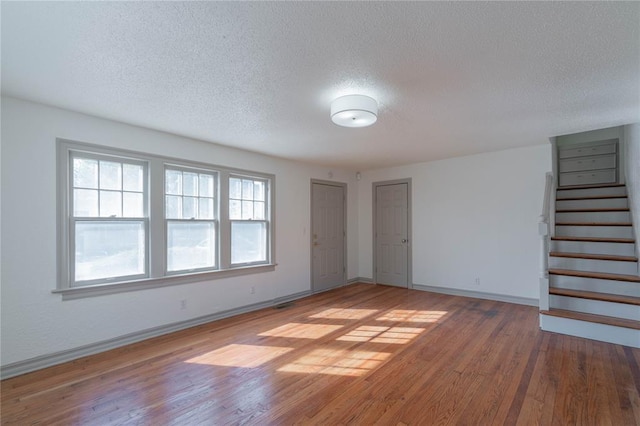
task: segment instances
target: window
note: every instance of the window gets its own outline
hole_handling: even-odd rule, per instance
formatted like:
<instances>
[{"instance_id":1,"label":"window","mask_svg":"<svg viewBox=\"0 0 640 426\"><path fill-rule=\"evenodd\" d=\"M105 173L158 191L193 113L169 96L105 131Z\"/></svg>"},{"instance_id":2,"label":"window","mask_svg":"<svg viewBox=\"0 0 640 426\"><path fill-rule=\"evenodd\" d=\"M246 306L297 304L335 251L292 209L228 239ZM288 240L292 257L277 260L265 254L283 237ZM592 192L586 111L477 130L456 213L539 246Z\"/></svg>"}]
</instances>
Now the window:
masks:
<instances>
[{"instance_id":1,"label":"window","mask_svg":"<svg viewBox=\"0 0 640 426\"><path fill-rule=\"evenodd\" d=\"M210 172L206 173L194 171L181 170L171 166L165 170L165 211L167 242L167 272L185 271L201 269L215 269L217 264L216 257L216 241L217 229L215 218L215 175Z\"/></svg>"},{"instance_id":2,"label":"window","mask_svg":"<svg viewBox=\"0 0 640 426\"><path fill-rule=\"evenodd\" d=\"M232 170L219 166L60 140L58 145L59 177L59 274L57 291L65 298L75 298L142 288L200 281L252 272L274 270L273 249L274 245L272 212L273 176L254 172Z\"/></svg>"},{"instance_id":3,"label":"window","mask_svg":"<svg viewBox=\"0 0 640 426\"><path fill-rule=\"evenodd\" d=\"M79 153L72 153L71 231L73 280L77 285L96 283L118 279L128 279L147 276L147 220L145 202L145 163Z\"/></svg>"},{"instance_id":4,"label":"window","mask_svg":"<svg viewBox=\"0 0 640 426\"><path fill-rule=\"evenodd\" d=\"M235 265L240 264L249 264L267 261L267 237L268 229L266 197L266 181L251 178L229 177L229 215L231 223L231 263Z\"/></svg>"}]
</instances>

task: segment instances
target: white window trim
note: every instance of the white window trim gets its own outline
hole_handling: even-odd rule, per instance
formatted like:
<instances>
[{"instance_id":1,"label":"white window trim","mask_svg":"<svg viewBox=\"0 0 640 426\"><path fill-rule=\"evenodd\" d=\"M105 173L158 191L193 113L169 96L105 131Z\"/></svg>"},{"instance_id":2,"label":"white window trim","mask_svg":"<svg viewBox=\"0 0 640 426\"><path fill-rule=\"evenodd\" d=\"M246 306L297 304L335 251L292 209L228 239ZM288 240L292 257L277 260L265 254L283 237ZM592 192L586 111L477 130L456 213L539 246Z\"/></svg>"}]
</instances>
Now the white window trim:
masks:
<instances>
[{"instance_id":1,"label":"white window trim","mask_svg":"<svg viewBox=\"0 0 640 426\"><path fill-rule=\"evenodd\" d=\"M57 142L57 242L57 288L51 291L62 295L63 300L82 298L205 281L257 273L275 271L275 175L220 166L176 158L73 141L59 138ZM76 151L131 159L148 162L148 245L147 249L148 277L131 280L80 286L71 286L70 274L71 270L69 250L72 246L70 228L70 155L71 151ZM190 271L186 273L166 273L166 222L164 216L164 179L165 167L178 166L217 172L218 232L218 269L202 271ZM267 262L248 265L232 265L230 261L231 253L230 231L231 227L228 209L228 183L230 175L251 177L268 181L267 199L268 203L267 220Z\"/></svg>"}]
</instances>

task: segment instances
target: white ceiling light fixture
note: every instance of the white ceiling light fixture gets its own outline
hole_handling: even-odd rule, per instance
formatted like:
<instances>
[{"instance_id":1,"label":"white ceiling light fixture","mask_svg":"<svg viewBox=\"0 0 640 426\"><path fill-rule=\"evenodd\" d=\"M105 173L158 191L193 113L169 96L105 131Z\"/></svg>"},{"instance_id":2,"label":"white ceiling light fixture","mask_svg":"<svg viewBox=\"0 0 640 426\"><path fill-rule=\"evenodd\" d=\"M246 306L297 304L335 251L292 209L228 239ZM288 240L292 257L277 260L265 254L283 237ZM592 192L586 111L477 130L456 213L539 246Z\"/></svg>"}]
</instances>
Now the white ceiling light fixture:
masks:
<instances>
[{"instance_id":1,"label":"white ceiling light fixture","mask_svg":"<svg viewBox=\"0 0 640 426\"><path fill-rule=\"evenodd\" d=\"M338 98L333 101L331 105L331 118L334 124L346 127L365 127L373 124L377 121L378 107L377 101L370 97L363 95L347 95Z\"/></svg>"}]
</instances>

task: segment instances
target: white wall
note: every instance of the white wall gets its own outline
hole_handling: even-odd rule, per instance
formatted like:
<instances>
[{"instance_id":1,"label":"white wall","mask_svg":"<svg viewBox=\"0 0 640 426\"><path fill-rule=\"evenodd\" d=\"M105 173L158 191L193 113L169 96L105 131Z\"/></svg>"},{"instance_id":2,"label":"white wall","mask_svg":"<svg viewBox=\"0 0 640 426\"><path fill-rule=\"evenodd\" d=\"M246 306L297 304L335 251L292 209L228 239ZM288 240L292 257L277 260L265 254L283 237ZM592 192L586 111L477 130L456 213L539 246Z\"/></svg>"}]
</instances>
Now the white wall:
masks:
<instances>
[{"instance_id":1,"label":"white wall","mask_svg":"<svg viewBox=\"0 0 640 426\"><path fill-rule=\"evenodd\" d=\"M38 356L79 347L147 329L310 290L310 178L328 179L328 169L251 153L10 98L2 98L1 207L1 253L2 257L1 284L1 364L5 365ZM274 272L61 302L61 296L50 293L56 286L56 137L247 169L276 175L276 250L278 266ZM357 223L357 196L354 173L333 169L333 180L348 183L348 225ZM348 277L358 277L357 226L348 226ZM188 309L181 310L178 302L187 299ZM250 294L250 286L256 286L256 294Z\"/></svg>"},{"instance_id":2,"label":"white wall","mask_svg":"<svg viewBox=\"0 0 640 426\"><path fill-rule=\"evenodd\" d=\"M640 253L640 123L637 123L624 126L626 156L625 156L626 168L626 182L633 222L636 241L636 251Z\"/></svg>"},{"instance_id":3,"label":"white wall","mask_svg":"<svg viewBox=\"0 0 640 426\"><path fill-rule=\"evenodd\" d=\"M546 143L539 146L509 150L386 169L363 172L358 185L360 259L359 264L361 276L372 277L372 182L406 178L412 178L413 268L413 284L497 294L534 299L539 298L539 237L537 233L537 222L541 212L545 181L545 173L551 169L551 145ZM480 285L475 285L475 277L480 278Z\"/></svg>"}]
</instances>

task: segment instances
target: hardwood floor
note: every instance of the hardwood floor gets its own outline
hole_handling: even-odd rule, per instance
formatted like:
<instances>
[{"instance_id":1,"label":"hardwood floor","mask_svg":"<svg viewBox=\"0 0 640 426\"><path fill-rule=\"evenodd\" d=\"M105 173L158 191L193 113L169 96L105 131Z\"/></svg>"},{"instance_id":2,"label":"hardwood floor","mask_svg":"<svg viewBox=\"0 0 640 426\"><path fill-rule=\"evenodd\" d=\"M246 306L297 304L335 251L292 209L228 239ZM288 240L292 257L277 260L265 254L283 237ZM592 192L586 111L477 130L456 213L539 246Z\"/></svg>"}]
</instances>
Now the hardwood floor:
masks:
<instances>
[{"instance_id":1,"label":"hardwood floor","mask_svg":"<svg viewBox=\"0 0 640 426\"><path fill-rule=\"evenodd\" d=\"M3 381L1 385L1 424L92 425L131 424L161 425L270 424L436 425L441 424L484 425L541 425L570 424L622 426L640 424L640 350L540 331L538 324L538 308L366 284L357 284L299 300L290 307L266 309L185 330Z\"/></svg>"}]
</instances>

